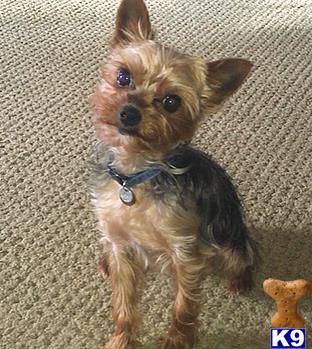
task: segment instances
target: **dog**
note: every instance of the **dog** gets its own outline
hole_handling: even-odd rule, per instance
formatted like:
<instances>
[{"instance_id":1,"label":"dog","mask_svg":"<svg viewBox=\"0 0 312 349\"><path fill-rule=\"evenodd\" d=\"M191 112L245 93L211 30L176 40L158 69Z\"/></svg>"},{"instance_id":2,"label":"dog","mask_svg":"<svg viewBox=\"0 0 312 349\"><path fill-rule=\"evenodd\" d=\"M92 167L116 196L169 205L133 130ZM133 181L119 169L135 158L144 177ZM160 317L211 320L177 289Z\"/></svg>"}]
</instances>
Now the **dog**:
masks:
<instances>
[{"instance_id":1,"label":"dog","mask_svg":"<svg viewBox=\"0 0 312 349\"><path fill-rule=\"evenodd\" d=\"M174 285L174 300L171 326L158 347L164 349L190 349L195 342L200 298L201 283L214 256L223 256L222 265L229 281L230 290L243 293L251 288L257 250L244 221L241 203L229 176L217 163L200 151L192 148L189 144L201 120L219 108L240 86L249 74L253 64L247 60L231 58L211 62L179 52L155 41L146 6L142 0L123 0L118 10L113 37L109 45L109 58L101 70L100 79L91 98L93 112L92 119L99 142L96 149L96 159L92 168L92 201L97 218L103 246L103 255L100 260L100 271L110 277L112 288L112 312L116 330L104 349L134 349L138 347L137 336L141 317L138 310L139 293L147 270L153 265L159 266L160 270L170 272Z\"/></svg>"}]
</instances>

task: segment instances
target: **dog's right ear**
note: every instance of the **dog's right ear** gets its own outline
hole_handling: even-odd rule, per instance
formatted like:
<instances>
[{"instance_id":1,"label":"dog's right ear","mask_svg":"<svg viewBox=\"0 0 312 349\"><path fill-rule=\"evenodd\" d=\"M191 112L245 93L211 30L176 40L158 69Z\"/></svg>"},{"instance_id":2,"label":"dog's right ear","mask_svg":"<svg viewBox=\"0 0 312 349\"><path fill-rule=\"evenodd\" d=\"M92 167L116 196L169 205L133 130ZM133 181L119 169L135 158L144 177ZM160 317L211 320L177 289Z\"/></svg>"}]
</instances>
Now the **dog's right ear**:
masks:
<instances>
[{"instance_id":1,"label":"dog's right ear","mask_svg":"<svg viewBox=\"0 0 312 349\"><path fill-rule=\"evenodd\" d=\"M248 76L253 65L251 62L245 59L235 58L229 58L227 59L223 59L207 63L207 78L206 76L207 83L211 90L210 101L211 105L217 106L221 104L236 91L242 84L246 78Z\"/></svg>"},{"instance_id":2,"label":"dog's right ear","mask_svg":"<svg viewBox=\"0 0 312 349\"><path fill-rule=\"evenodd\" d=\"M112 46L117 45L127 44L131 42L140 41L151 39L153 35L149 18L148 11L145 4L143 0L122 0L118 10L116 19L115 28L115 32L111 43Z\"/></svg>"}]
</instances>

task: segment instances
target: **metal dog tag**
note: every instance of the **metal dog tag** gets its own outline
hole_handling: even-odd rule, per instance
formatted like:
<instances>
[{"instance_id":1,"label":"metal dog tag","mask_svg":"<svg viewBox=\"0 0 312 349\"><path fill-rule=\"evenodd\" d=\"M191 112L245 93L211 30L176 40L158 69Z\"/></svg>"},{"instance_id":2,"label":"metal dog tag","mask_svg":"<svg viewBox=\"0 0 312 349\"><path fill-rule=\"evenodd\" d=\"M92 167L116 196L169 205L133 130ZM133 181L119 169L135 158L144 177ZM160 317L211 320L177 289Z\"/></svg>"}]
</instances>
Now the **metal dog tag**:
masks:
<instances>
[{"instance_id":1,"label":"metal dog tag","mask_svg":"<svg viewBox=\"0 0 312 349\"><path fill-rule=\"evenodd\" d=\"M122 187L119 192L120 199L124 204L129 205L129 206L134 204L135 202L135 198L134 194L132 190L126 187Z\"/></svg>"}]
</instances>

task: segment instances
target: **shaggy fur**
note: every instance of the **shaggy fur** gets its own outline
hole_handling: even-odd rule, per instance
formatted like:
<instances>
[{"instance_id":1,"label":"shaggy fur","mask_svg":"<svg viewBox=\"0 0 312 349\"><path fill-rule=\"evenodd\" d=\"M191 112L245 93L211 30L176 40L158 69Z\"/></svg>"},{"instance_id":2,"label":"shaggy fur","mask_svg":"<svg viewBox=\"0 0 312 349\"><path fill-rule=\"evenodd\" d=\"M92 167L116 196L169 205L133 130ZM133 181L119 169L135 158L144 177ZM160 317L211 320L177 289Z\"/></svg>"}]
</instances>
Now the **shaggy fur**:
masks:
<instances>
[{"instance_id":1,"label":"shaggy fur","mask_svg":"<svg viewBox=\"0 0 312 349\"><path fill-rule=\"evenodd\" d=\"M244 222L239 199L229 177L223 169L208 157L187 145L192 138L201 119L219 107L225 99L235 92L247 76L252 66L250 62L242 59L228 59L207 63L203 59L191 57L152 41L153 35L147 10L142 0L123 0L117 14L115 33L111 42L110 55L106 64L101 71L101 78L92 97L94 114L93 121L100 142L97 148L97 159L93 167L92 186L92 199L99 224L104 252L99 264L101 272L111 278L113 293L113 316L116 330L104 349L133 349L137 347L136 337L140 322L140 316L137 306L140 286L144 279L144 274L151 265L159 265L161 270L170 272L173 278L175 297L171 327L159 346L164 349L190 349L195 341L197 318L200 300L200 285L212 256L219 254L224 257L224 267L228 274L231 289L236 292L248 290L252 283L252 271L255 260L255 245L250 237ZM120 184L109 174L108 165L124 177L156 167L162 170L159 175L134 187L135 204L131 206L125 205L119 198ZM140 118L129 128L121 118L126 106L130 106ZM173 112L165 108L164 100L171 95L178 96L181 103ZM123 87L116 79L122 69L129 74L129 83Z\"/></svg>"}]
</instances>

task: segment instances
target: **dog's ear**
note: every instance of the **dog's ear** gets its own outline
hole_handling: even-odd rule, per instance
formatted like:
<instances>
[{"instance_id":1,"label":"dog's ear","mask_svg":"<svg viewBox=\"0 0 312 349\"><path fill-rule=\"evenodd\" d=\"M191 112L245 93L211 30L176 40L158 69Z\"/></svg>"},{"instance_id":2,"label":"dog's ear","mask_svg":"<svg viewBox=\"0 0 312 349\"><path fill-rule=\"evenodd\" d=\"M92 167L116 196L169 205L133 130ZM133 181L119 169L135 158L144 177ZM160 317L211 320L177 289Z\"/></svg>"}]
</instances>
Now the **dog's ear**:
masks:
<instances>
[{"instance_id":1,"label":"dog's ear","mask_svg":"<svg viewBox=\"0 0 312 349\"><path fill-rule=\"evenodd\" d=\"M144 40L151 39L153 35L149 18L148 11L145 4L143 0L122 0L118 10L115 25L115 31L112 43L113 46L117 44L126 44L132 41L140 41Z\"/></svg>"},{"instance_id":2,"label":"dog's ear","mask_svg":"<svg viewBox=\"0 0 312 349\"><path fill-rule=\"evenodd\" d=\"M207 82L208 86L212 89L212 93L211 98L209 102L216 106L221 104L225 99L233 94L241 85L248 75L253 65L250 61L243 59L228 58L216 61L208 62L207 65Z\"/></svg>"}]
</instances>

